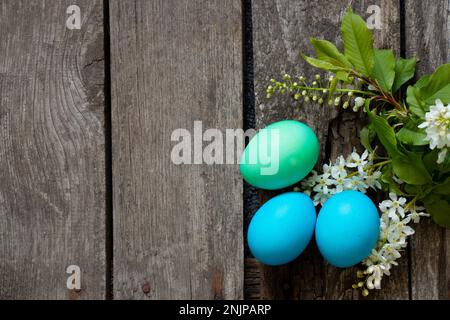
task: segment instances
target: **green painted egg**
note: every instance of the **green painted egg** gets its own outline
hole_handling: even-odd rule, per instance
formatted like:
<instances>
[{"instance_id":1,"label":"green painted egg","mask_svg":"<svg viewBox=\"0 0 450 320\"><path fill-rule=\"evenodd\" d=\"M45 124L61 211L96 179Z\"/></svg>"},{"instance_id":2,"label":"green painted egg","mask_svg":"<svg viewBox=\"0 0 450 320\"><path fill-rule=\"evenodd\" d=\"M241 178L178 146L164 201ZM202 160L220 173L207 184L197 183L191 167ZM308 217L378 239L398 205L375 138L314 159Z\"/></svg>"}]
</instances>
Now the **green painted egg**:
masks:
<instances>
[{"instance_id":1,"label":"green painted egg","mask_svg":"<svg viewBox=\"0 0 450 320\"><path fill-rule=\"evenodd\" d=\"M312 129L305 124L294 120L286 120L274 123L259 131L251 140L241 156L240 163L240 170L243 177L249 184L259 188L272 190L287 187L296 183L303 179L313 168L318 160L319 150L319 144L316 136Z\"/></svg>"}]
</instances>

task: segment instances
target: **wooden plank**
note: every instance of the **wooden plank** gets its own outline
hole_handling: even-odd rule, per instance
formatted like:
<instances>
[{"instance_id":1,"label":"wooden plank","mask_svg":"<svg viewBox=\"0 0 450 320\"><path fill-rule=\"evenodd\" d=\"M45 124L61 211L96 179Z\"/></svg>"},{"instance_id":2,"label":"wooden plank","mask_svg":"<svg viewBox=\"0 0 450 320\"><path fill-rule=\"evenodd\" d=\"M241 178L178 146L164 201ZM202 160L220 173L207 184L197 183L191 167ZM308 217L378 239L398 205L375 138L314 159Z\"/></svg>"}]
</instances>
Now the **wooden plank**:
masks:
<instances>
[{"instance_id":1,"label":"wooden plank","mask_svg":"<svg viewBox=\"0 0 450 320\"><path fill-rule=\"evenodd\" d=\"M241 2L237 0L227 1L211 0L179 1L124 1L114 0L110 2L112 71L112 105L114 244L114 294L116 298L187 299L239 299L243 297L242 182L237 165L174 165L170 159L171 149L176 143L171 142L171 133L178 128L184 128L192 132L194 120L201 120L204 128L242 128L242 53Z\"/></svg>"},{"instance_id":2,"label":"wooden plank","mask_svg":"<svg viewBox=\"0 0 450 320\"><path fill-rule=\"evenodd\" d=\"M54 1L48 0L3 0L0 5L0 236L0 299L101 299L105 297L105 203L104 94L103 9L101 0ZM66 8L75 3L81 8L82 25L80 30L67 30L66 25ZM81 269L81 291L77 292L66 289L67 276L66 269L69 265L78 265Z\"/></svg>"},{"instance_id":3,"label":"wooden plank","mask_svg":"<svg viewBox=\"0 0 450 320\"><path fill-rule=\"evenodd\" d=\"M253 2L254 70L255 77L256 111L257 128L261 128L272 122L284 119L297 119L305 122L315 130L321 145L320 164L324 159L333 158L340 154L348 154L359 142L358 136L361 125L361 115L356 115L351 112L339 112L334 108L311 105L293 106L289 98L276 98L269 101L265 99L265 89L272 77L280 76L285 72L295 75L304 75L310 78L317 72L310 67L298 56L298 52L312 54L309 38L313 36L340 43L339 25L349 1L276 1L262 0ZM276 268L260 266L260 298L267 299L359 299L359 293L350 288L355 279L356 269L339 270L324 263L313 241L299 259L288 265ZM367 18L366 10L369 5L378 5L382 10L382 29L374 31L376 45L380 47L390 47L400 51L400 18L398 1L390 0L377 1L353 1L353 8ZM408 299L408 276L407 259L403 260L401 267L395 272L393 281L386 280L381 294L382 298ZM260 192L262 201L271 197L274 193ZM254 283L256 269L252 262L252 275ZM381 298L376 293L372 298Z\"/></svg>"},{"instance_id":4,"label":"wooden plank","mask_svg":"<svg viewBox=\"0 0 450 320\"><path fill-rule=\"evenodd\" d=\"M405 0L405 27L406 49L408 56L416 55L420 60L418 67L417 76L431 73L440 65L450 61L449 44L450 33L449 4L449 0L429 1L417 1ZM448 230L439 227L431 221L424 219L416 229L416 233L411 243L412 251L411 257L412 293L412 299L449 299L450 277L450 234Z\"/></svg>"}]
</instances>

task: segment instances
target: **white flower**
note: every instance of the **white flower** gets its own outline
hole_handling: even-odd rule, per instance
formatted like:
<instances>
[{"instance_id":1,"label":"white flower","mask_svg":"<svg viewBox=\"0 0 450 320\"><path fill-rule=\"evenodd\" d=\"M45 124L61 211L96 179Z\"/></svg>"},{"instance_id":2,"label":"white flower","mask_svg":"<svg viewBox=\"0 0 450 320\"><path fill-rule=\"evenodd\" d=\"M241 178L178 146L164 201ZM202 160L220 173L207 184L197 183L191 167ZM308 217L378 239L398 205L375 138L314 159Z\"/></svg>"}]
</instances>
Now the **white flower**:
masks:
<instances>
[{"instance_id":1,"label":"white flower","mask_svg":"<svg viewBox=\"0 0 450 320\"><path fill-rule=\"evenodd\" d=\"M406 199L402 197L398 198L396 194L391 192L392 193L389 193L390 200L385 200L381 203L379 207L382 212L387 212L389 217L394 221L400 221L398 216L399 214L402 218L406 215L405 214L403 206L406 202Z\"/></svg>"},{"instance_id":2,"label":"white flower","mask_svg":"<svg viewBox=\"0 0 450 320\"><path fill-rule=\"evenodd\" d=\"M347 180L344 178L348 175L342 175L342 172L338 170L332 170L332 177L335 179L331 179L332 183L336 186L336 192L340 192L344 191L346 182Z\"/></svg>"},{"instance_id":3,"label":"white flower","mask_svg":"<svg viewBox=\"0 0 450 320\"><path fill-rule=\"evenodd\" d=\"M380 191L382 188L382 187L379 181L380 177L381 177L382 173L381 171L376 171L369 175L364 176L364 180L367 185L371 188L375 190L379 189Z\"/></svg>"},{"instance_id":4,"label":"white flower","mask_svg":"<svg viewBox=\"0 0 450 320\"><path fill-rule=\"evenodd\" d=\"M342 155L337 158L335 165L331 168L331 172L334 177L338 171L340 176L345 177L347 176L346 166L347 164L345 159Z\"/></svg>"},{"instance_id":5,"label":"white flower","mask_svg":"<svg viewBox=\"0 0 450 320\"><path fill-rule=\"evenodd\" d=\"M420 217L429 217L430 215L425 212L419 212L417 211L422 211L426 208L422 207L418 207L418 206L413 209L411 209L409 214L408 217L415 223L419 223L420 221Z\"/></svg>"},{"instance_id":6,"label":"white flower","mask_svg":"<svg viewBox=\"0 0 450 320\"><path fill-rule=\"evenodd\" d=\"M355 151L353 151L349 158L347 162L347 167L351 168L355 168L356 166L359 170L360 168L362 169L368 162L368 160L367 159L369 154L367 150L365 150L363 154L361 156Z\"/></svg>"},{"instance_id":7,"label":"white flower","mask_svg":"<svg viewBox=\"0 0 450 320\"><path fill-rule=\"evenodd\" d=\"M381 289L381 281L383 274L382 265L375 265L369 267L366 272L366 273L371 275L367 277L366 283L368 289Z\"/></svg>"},{"instance_id":8,"label":"white flower","mask_svg":"<svg viewBox=\"0 0 450 320\"><path fill-rule=\"evenodd\" d=\"M368 186L360 176L354 176L349 179L346 179L345 184L346 191L347 190L356 190L365 193L368 188Z\"/></svg>"},{"instance_id":9,"label":"white flower","mask_svg":"<svg viewBox=\"0 0 450 320\"><path fill-rule=\"evenodd\" d=\"M317 176L316 181L317 183L315 187L314 185L313 191L320 193L327 194L329 193L329 189L328 187L333 184L333 182L330 178L329 180L330 175L328 173L324 173L324 174Z\"/></svg>"},{"instance_id":10,"label":"white flower","mask_svg":"<svg viewBox=\"0 0 450 320\"><path fill-rule=\"evenodd\" d=\"M443 163L447 155L447 153L448 149L446 148L444 149L443 149L439 152L437 162L439 164Z\"/></svg>"},{"instance_id":11,"label":"white flower","mask_svg":"<svg viewBox=\"0 0 450 320\"><path fill-rule=\"evenodd\" d=\"M445 150L450 147L450 104L445 107L441 100L437 99L434 105L430 106L430 111L425 114L425 122L421 123L418 127L421 128L425 128L425 129L430 146L431 149L443 149ZM438 163L442 163L446 156L447 151L440 151L438 158Z\"/></svg>"},{"instance_id":12,"label":"white flower","mask_svg":"<svg viewBox=\"0 0 450 320\"><path fill-rule=\"evenodd\" d=\"M319 192L320 193L316 193L313 199L314 205L316 206L320 204L321 205L322 205L328 200L331 195L332 194L326 194Z\"/></svg>"}]
</instances>

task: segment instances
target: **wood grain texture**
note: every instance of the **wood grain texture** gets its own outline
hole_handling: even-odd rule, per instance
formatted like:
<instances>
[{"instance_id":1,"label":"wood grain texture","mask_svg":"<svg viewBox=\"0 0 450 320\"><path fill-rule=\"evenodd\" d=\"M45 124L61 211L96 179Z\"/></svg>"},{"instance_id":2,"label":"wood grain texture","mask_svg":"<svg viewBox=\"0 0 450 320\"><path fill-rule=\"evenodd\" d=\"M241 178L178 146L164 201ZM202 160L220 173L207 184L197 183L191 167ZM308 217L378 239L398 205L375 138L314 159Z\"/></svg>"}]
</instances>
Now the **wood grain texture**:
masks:
<instances>
[{"instance_id":1,"label":"wood grain texture","mask_svg":"<svg viewBox=\"0 0 450 320\"><path fill-rule=\"evenodd\" d=\"M449 30L450 24L449 13L449 0L429 1L419 1L405 0L405 27L406 49L408 56L416 55L420 60L417 70L417 76L432 73L439 65L450 62L450 34ZM430 220L423 220L418 226L411 242L411 259L412 299L450 299L450 266L449 262L450 250L450 232L444 228L440 228Z\"/></svg>"},{"instance_id":2,"label":"wood grain texture","mask_svg":"<svg viewBox=\"0 0 450 320\"><path fill-rule=\"evenodd\" d=\"M101 299L105 297L105 216L104 121L103 9L101 0L52 1L48 0L5 0L0 2L0 221L0 299ZM82 29L73 31L66 29L66 8L77 3L82 9ZM66 268L73 263L81 268L81 292L70 292L66 286L67 277Z\"/></svg>"},{"instance_id":3,"label":"wood grain texture","mask_svg":"<svg viewBox=\"0 0 450 320\"><path fill-rule=\"evenodd\" d=\"M194 120L203 120L203 128L242 128L242 41L241 2L237 0L227 1L194 0L124 1L114 0L110 2L111 29L112 90L114 245L114 298L150 299L239 299L243 297L243 285L242 182L236 165L174 165L170 160L171 149L176 143L170 141L173 129L184 128L192 132Z\"/></svg>"},{"instance_id":4,"label":"wood grain texture","mask_svg":"<svg viewBox=\"0 0 450 320\"><path fill-rule=\"evenodd\" d=\"M325 106L321 107L311 104L293 105L292 100L287 97L265 100L265 90L271 77L281 77L284 71L294 76L305 75L311 79L317 71L308 66L299 56L299 52L313 54L309 40L311 36L326 39L341 45L339 28L342 17L348 5L352 3L353 9L364 17L368 17L366 10L369 5L379 5L382 10L382 30L373 30L377 47L390 47L400 52L400 23L399 2L393 0L365 1L274 1L262 0L253 2L254 71L255 71L256 118L258 129L272 122L284 119L295 119L306 122L317 134L321 147L321 153L318 166L326 159L334 159L337 155L350 153L353 147L359 145L359 130L363 124L361 115L350 112L339 112L336 108ZM260 266L260 299L358 299L360 294L350 287L355 281L356 268L340 270L325 264L313 240L310 245L296 262L277 268ZM408 265L406 259L395 273L395 281L385 280L382 296L375 293L371 298L400 299L408 299ZM261 192L261 203L273 196L273 192ZM252 275L254 284L256 268L252 260ZM255 297L255 293L251 292L248 296Z\"/></svg>"}]
</instances>

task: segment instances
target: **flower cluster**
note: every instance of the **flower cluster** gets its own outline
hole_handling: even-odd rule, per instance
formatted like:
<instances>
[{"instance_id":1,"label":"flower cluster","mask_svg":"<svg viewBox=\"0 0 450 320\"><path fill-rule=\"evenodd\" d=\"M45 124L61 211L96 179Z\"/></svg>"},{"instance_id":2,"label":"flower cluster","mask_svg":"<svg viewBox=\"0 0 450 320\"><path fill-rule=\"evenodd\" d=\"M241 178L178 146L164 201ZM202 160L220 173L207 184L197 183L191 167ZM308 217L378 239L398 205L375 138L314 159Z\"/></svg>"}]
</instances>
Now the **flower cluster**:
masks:
<instances>
[{"instance_id":1,"label":"flower cluster","mask_svg":"<svg viewBox=\"0 0 450 320\"><path fill-rule=\"evenodd\" d=\"M302 182L302 188L306 194L312 197L315 205L324 204L333 194L341 192L345 190L355 190L366 193L367 189L371 188L375 190L381 189L381 185L379 179L381 175L381 171L377 170L383 163L374 164L375 153L369 153L366 149L361 155L354 151L346 158L339 156L334 163L332 162L323 165L323 173L319 175L316 171L312 171L312 175Z\"/></svg>"},{"instance_id":2,"label":"flower cluster","mask_svg":"<svg viewBox=\"0 0 450 320\"><path fill-rule=\"evenodd\" d=\"M441 100L437 99L435 103L437 104L430 107L430 111L425 114L425 122L419 125L419 128L426 128L427 139L430 143L430 147L432 150L436 148L440 150L438 157L437 163L443 163L447 155L448 151L450 147L450 103L446 107Z\"/></svg>"},{"instance_id":3,"label":"flower cluster","mask_svg":"<svg viewBox=\"0 0 450 320\"><path fill-rule=\"evenodd\" d=\"M429 217L428 213L423 212L424 208L416 206L414 199L407 204L407 199L394 193L389 193L389 200L385 200L380 203L379 207L382 213L381 215L380 234L378 242L376 246L372 251L371 255L361 262L367 269L358 272L358 278L366 278L353 286L355 288L361 288L363 295L368 295L368 290L377 289L381 289L381 280L384 275L389 276L391 267L399 264L395 261L401 257L401 251L408 246L406 238L414 234L414 230L409 226L410 222L418 223L423 216Z\"/></svg>"},{"instance_id":4,"label":"flower cluster","mask_svg":"<svg viewBox=\"0 0 450 320\"><path fill-rule=\"evenodd\" d=\"M429 216L422 207L416 206L416 197L407 203L407 199L391 192L388 199L381 202L379 208L381 212L380 223L380 235L376 246L368 257L362 263L366 270L358 271L357 277L363 279L352 287L359 288L364 296L369 295L369 290L381 288L381 280L384 275L390 275L391 267L399 264L395 261L401 257L401 252L407 245L407 237L414 234L414 230L409 226L410 222L418 223L421 217ZM356 190L365 193L370 189L377 190L383 190L380 182L382 173L381 168L389 162L379 157L373 152L371 153L366 150L361 154L354 151L346 158L340 156L333 162L323 165L323 173L319 174L313 170L312 175L302 182L302 188L297 188L297 192L301 190L312 197L315 205L323 205L333 194L348 190ZM393 177L397 184L404 184L402 180L394 176Z\"/></svg>"},{"instance_id":5,"label":"flower cluster","mask_svg":"<svg viewBox=\"0 0 450 320\"><path fill-rule=\"evenodd\" d=\"M341 106L345 109L352 107L353 111L357 112L364 104L365 98L356 95L370 95L369 92L359 90L360 83L358 78L350 77L348 78L345 86L334 76L323 78L320 74L316 74L312 82L308 82L304 76L294 77L285 73L281 81L271 79L266 91L267 96L270 100L274 93L287 94L291 94L294 100L308 102L313 101L320 105L325 104L332 106Z\"/></svg>"}]
</instances>

